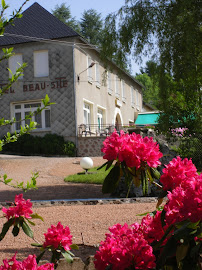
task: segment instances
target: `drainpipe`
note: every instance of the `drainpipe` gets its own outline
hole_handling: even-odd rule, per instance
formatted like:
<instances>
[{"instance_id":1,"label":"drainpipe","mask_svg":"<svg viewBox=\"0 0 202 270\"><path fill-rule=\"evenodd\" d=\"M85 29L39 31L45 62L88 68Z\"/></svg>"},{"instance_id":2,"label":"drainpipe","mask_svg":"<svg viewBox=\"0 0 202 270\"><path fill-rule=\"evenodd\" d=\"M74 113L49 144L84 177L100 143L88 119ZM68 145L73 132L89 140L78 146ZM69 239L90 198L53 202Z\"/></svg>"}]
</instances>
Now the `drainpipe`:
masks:
<instances>
[{"instance_id":1,"label":"drainpipe","mask_svg":"<svg viewBox=\"0 0 202 270\"><path fill-rule=\"evenodd\" d=\"M73 86L74 102L74 107L75 123L75 137L76 153L76 157L78 153L78 138L77 121L77 114L76 97L76 80L75 63L75 42L72 47L73 63Z\"/></svg>"}]
</instances>

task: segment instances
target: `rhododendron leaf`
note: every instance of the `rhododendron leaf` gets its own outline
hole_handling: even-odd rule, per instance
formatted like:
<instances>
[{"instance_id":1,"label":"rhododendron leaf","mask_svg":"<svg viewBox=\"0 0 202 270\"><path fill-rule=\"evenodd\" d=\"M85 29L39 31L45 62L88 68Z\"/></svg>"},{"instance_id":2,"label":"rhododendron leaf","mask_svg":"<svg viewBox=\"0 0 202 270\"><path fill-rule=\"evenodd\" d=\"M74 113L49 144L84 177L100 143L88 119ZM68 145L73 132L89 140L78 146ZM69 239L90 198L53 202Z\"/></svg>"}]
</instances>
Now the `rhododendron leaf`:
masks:
<instances>
[{"instance_id":1,"label":"rhododendron leaf","mask_svg":"<svg viewBox=\"0 0 202 270\"><path fill-rule=\"evenodd\" d=\"M150 168L151 176L156 179L160 179L161 174L160 173L156 168L151 168L153 167Z\"/></svg>"},{"instance_id":2,"label":"rhododendron leaf","mask_svg":"<svg viewBox=\"0 0 202 270\"><path fill-rule=\"evenodd\" d=\"M39 256L38 255L36 259L37 265L43 256L46 250L44 250Z\"/></svg>"},{"instance_id":3,"label":"rhododendron leaf","mask_svg":"<svg viewBox=\"0 0 202 270\"><path fill-rule=\"evenodd\" d=\"M31 243L32 246L38 247L42 247L44 245L37 243Z\"/></svg>"},{"instance_id":4,"label":"rhododendron leaf","mask_svg":"<svg viewBox=\"0 0 202 270\"><path fill-rule=\"evenodd\" d=\"M161 190L161 191L158 196L158 200L160 198L163 198L167 196L168 192L165 190Z\"/></svg>"},{"instance_id":5,"label":"rhododendron leaf","mask_svg":"<svg viewBox=\"0 0 202 270\"><path fill-rule=\"evenodd\" d=\"M115 189L119 181L120 175L120 167L118 166L114 166L106 177L103 183L102 189L102 193L112 193Z\"/></svg>"},{"instance_id":6,"label":"rhododendron leaf","mask_svg":"<svg viewBox=\"0 0 202 270\"><path fill-rule=\"evenodd\" d=\"M33 232L29 226L25 221L25 219L22 224L22 228L24 232L28 237L33 238Z\"/></svg>"},{"instance_id":7,"label":"rhododendron leaf","mask_svg":"<svg viewBox=\"0 0 202 270\"><path fill-rule=\"evenodd\" d=\"M9 229L13 224L14 220L14 218L9 219L6 223L4 223L1 234L0 235L0 241L4 238Z\"/></svg>"},{"instance_id":8,"label":"rhododendron leaf","mask_svg":"<svg viewBox=\"0 0 202 270\"><path fill-rule=\"evenodd\" d=\"M72 257L69 253L65 252L62 252L63 257L65 258L68 263L72 263L73 262L73 258Z\"/></svg>"},{"instance_id":9,"label":"rhododendron leaf","mask_svg":"<svg viewBox=\"0 0 202 270\"><path fill-rule=\"evenodd\" d=\"M142 170L141 173L141 177L142 189L143 195L146 195L146 180L147 182L146 174L144 170Z\"/></svg>"},{"instance_id":10,"label":"rhododendron leaf","mask_svg":"<svg viewBox=\"0 0 202 270\"><path fill-rule=\"evenodd\" d=\"M189 248L189 245L181 245L177 246L176 255L176 257L178 268L180 263L186 256Z\"/></svg>"},{"instance_id":11,"label":"rhododendron leaf","mask_svg":"<svg viewBox=\"0 0 202 270\"><path fill-rule=\"evenodd\" d=\"M34 214L29 215L34 219L39 219L43 221L45 220L41 217L41 216L36 213Z\"/></svg>"},{"instance_id":12,"label":"rhododendron leaf","mask_svg":"<svg viewBox=\"0 0 202 270\"><path fill-rule=\"evenodd\" d=\"M194 223L192 221L188 226L188 228L192 228L193 229L197 228L200 222L200 220Z\"/></svg>"},{"instance_id":13,"label":"rhododendron leaf","mask_svg":"<svg viewBox=\"0 0 202 270\"><path fill-rule=\"evenodd\" d=\"M173 229L175 227L172 225L170 226L169 226L165 232L165 233L161 239L153 248L154 250L158 250L159 248L166 238L170 233Z\"/></svg>"},{"instance_id":14,"label":"rhododendron leaf","mask_svg":"<svg viewBox=\"0 0 202 270\"><path fill-rule=\"evenodd\" d=\"M165 221L165 217L166 211L163 209L161 213L161 222L163 228L166 224Z\"/></svg>"},{"instance_id":15,"label":"rhododendron leaf","mask_svg":"<svg viewBox=\"0 0 202 270\"><path fill-rule=\"evenodd\" d=\"M26 219L28 223L29 223L34 226L35 226L35 223L28 219Z\"/></svg>"},{"instance_id":16,"label":"rhododendron leaf","mask_svg":"<svg viewBox=\"0 0 202 270\"><path fill-rule=\"evenodd\" d=\"M175 256L177 247L177 240L173 237L171 237L167 242L165 246L164 246L160 256L159 257L158 262L157 260L157 265L164 266L168 258Z\"/></svg>"},{"instance_id":17,"label":"rhododendron leaf","mask_svg":"<svg viewBox=\"0 0 202 270\"><path fill-rule=\"evenodd\" d=\"M20 230L18 226L16 224L13 228L12 233L15 238L19 233Z\"/></svg>"},{"instance_id":18,"label":"rhododendron leaf","mask_svg":"<svg viewBox=\"0 0 202 270\"><path fill-rule=\"evenodd\" d=\"M108 161L103 164L98 168L96 169L98 170L102 169L104 167L108 164L109 161Z\"/></svg>"},{"instance_id":19,"label":"rhododendron leaf","mask_svg":"<svg viewBox=\"0 0 202 270\"><path fill-rule=\"evenodd\" d=\"M71 244L73 245L70 245L71 250L72 249L79 250L79 247L75 244Z\"/></svg>"},{"instance_id":20,"label":"rhododendron leaf","mask_svg":"<svg viewBox=\"0 0 202 270\"><path fill-rule=\"evenodd\" d=\"M150 170L151 169L147 168L146 173L146 175L148 179L152 184L154 180L153 179L151 175Z\"/></svg>"},{"instance_id":21,"label":"rhododendron leaf","mask_svg":"<svg viewBox=\"0 0 202 270\"><path fill-rule=\"evenodd\" d=\"M113 159L112 161L108 161L105 171L106 171L112 166L113 162Z\"/></svg>"}]
</instances>

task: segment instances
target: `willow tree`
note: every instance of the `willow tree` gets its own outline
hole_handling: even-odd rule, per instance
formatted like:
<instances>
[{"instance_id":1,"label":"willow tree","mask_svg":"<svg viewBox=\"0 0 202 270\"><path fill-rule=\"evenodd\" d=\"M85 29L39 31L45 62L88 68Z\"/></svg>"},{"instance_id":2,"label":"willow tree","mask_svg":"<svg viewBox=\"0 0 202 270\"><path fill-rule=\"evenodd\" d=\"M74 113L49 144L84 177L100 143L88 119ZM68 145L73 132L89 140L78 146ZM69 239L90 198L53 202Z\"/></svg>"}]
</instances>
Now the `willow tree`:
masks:
<instances>
[{"instance_id":1,"label":"willow tree","mask_svg":"<svg viewBox=\"0 0 202 270\"><path fill-rule=\"evenodd\" d=\"M200 10L202 6L201 1L197 0L126 0L125 5L121 7L117 13L110 14L107 18L105 24L105 37L102 50L103 54L111 58L118 52L120 66L125 64L128 55L132 55L136 60L140 59L145 55L155 56L155 60L159 66L159 72L158 81L160 89L159 93L160 103L160 108L163 112L159 120L161 128L166 131L169 128L180 124L186 126L192 130L198 129L201 125L201 91L202 65L201 61L202 55L201 49L202 31Z\"/></svg>"}]
</instances>

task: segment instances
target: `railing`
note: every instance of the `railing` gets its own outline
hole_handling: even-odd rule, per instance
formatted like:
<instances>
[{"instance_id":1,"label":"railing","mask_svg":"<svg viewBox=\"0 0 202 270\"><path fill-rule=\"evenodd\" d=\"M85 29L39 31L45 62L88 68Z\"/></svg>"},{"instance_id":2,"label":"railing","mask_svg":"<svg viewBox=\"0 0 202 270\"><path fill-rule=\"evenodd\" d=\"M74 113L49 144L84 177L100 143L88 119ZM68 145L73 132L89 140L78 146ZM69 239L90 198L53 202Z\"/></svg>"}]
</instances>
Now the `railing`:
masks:
<instances>
[{"instance_id":1,"label":"railing","mask_svg":"<svg viewBox=\"0 0 202 270\"><path fill-rule=\"evenodd\" d=\"M125 130L124 125L115 125L117 126L110 124L101 125L95 124L90 124L86 125L84 124L80 124L78 127L78 136L108 136L114 132L114 128L115 129L118 131L122 130L127 131L127 127Z\"/></svg>"}]
</instances>

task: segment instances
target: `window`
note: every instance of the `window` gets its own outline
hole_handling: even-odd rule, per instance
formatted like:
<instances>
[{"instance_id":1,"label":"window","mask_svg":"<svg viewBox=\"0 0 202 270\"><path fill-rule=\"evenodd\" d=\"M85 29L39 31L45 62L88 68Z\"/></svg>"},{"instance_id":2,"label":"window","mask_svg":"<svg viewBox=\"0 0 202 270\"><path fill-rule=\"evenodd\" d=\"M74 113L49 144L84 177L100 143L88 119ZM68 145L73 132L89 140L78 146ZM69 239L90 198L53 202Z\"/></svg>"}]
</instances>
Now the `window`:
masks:
<instances>
[{"instance_id":1,"label":"window","mask_svg":"<svg viewBox=\"0 0 202 270\"><path fill-rule=\"evenodd\" d=\"M83 107L84 111L84 123L88 128L90 126L91 122L91 111L90 104L84 103L84 109Z\"/></svg>"},{"instance_id":2,"label":"window","mask_svg":"<svg viewBox=\"0 0 202 270\"><path fill-rule=\"evenodd\" d=\"M87 71L88 81L91 82L93 81L92 72L92 67L89 68L90 65L91 67L92 62L93 62L90 56L88 56L87 60L88 58L87 63Z\"/></svg>"},{"instance_id":3,"label":"window","mask_svg":"<svg viewBox=\"0 0 202 270\"><path fill-rule=\"evenodd\" d=\"M100 68L99 63L96 63L95 66L95 76L96 86L99 87L100 87Z\"/></svg>"},{"instance_id":4,"label":"window","mask_svg":"<svg viewBox=\"0 0 202 270\"><path fill-rule=\"evenodd\" d=\"M135 88L131 87L131 106L134 107L135 105L135 100L134 93L134 89Z\"/></svg>"},{"instance_id":5,"label":"window","mask_svg":"<svg viewBox=\"0 0 202 270\"><path fill-rule=\"evenodd\" d=\"M48 77L49 75L49 64L48 51L35 51L34 54L34 77Z\"/></svg>"},{"instance_id":6,"label":"window","mask_svg":"<svg viewBox=\"0 0 202 270\"><path fill-rule=\"evenodd\" d=\"M120 80L118 76L116 74L115 79L115 96L118 97L120 96L119 87L119 82Z\"/></svg>"},{"instance_id":7,"label":"window","mask_svg":"<svg viewBox=\"0 0 202 270\"><path fill-rule=\"evenodd\" d=\"M126 101L125 88L125 81L121 80L121 85L122 97L122 101L125 102Z\"/></svg>"},{"instance_id":8,"label":"window","mask_svg":"<svg viewBox=\"0 0 202 270\"><path fill-rule=\"evenodd\" d=\"M112 94L112 83L111 79L112 75L111 72L108 72L107 77L107 81L108 93L111 94Z\"/></svg>"},{"instance_id":9,"label":"window","mask_svg":"<svg viewBox=\"0 0 202 270\"><path fill-rule=\"evenodd\" d=\"M9 69L11 70L11 72L9 70L9 76L11 79L12 75L11 73L12 71L12 73L15 74L17 69L23 64L22 54L16 54L12 56L9 59ZM23 76L21 76L17 79L23 79Z\"/></svg>"},{"instance_id":10,"label":"window","mask_svg":"<svg viewBox=\"0 0 202 270\"><path fill-rule=\"evenodd\" d=\"M103 110L102 109L98 109L97 115L98 123L98 130L102 129L103 127Z\"/></svg>"},{"instance_id":11,"label":"window","mask_svg":"<svg viewBox=\"0 0 202 270\"><path fill-rule=\"evenodd\" d=\"M50 119L50 107L48 107L45 109L39 114L33 114L32 119L27 119L25 118L28 117L30 113L34 113L37 109L39 107L43 107L43 105L40 101L38 102L29 103L25 103L13 104L12 107L13 111L13 115L15 118L17 122L14 124L13 129L14 130L20 130L20 125L25 126L25 124L29 124L30 122L30 120L33 121L37 122L37 130L40 129L45 129L50 128L51 124Z\"/></svg>"}]
</instances>

